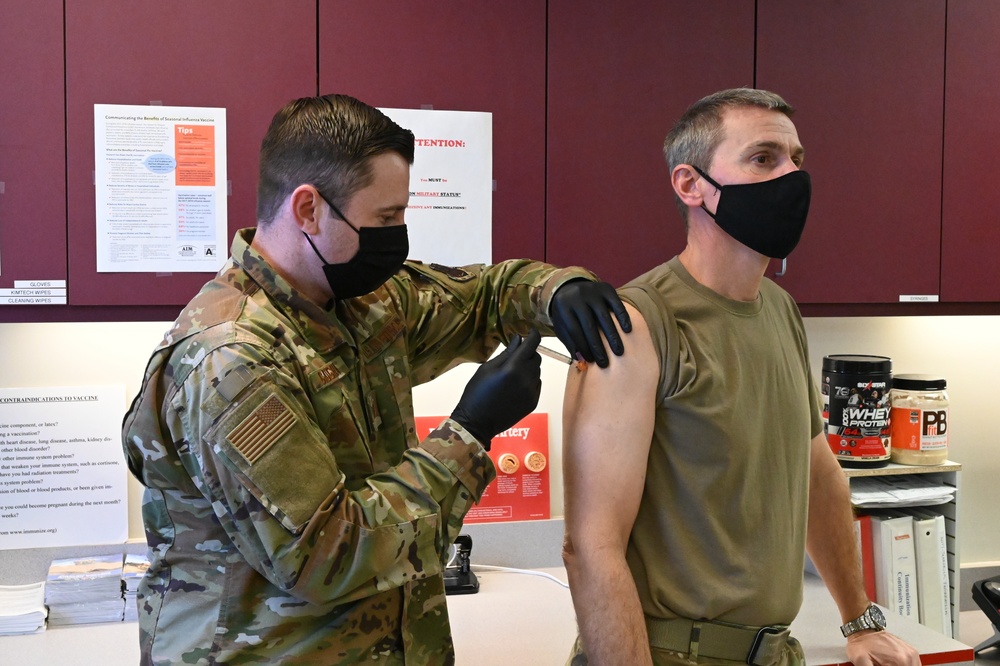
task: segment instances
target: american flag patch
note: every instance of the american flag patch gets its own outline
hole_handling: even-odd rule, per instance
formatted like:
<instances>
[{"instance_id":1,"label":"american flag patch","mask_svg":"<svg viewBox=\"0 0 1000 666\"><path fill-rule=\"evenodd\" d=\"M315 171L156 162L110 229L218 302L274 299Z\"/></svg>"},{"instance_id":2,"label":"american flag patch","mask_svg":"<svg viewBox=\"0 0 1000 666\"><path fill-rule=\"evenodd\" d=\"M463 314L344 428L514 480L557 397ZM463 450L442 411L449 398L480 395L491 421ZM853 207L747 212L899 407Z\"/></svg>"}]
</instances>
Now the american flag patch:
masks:
<instances>
[{"instance_id":1,"label":"american flag patch","mask_svg":"<svg viewBox=\"0 0 1000 666\"><path fill-rule=\"evenodd\" d=\"M262 455L285 433L295 424L297 418L291 411L276 395L272 395L258 407L227 435L228 440L251 465Z\"/></svg>"}]
</instances>

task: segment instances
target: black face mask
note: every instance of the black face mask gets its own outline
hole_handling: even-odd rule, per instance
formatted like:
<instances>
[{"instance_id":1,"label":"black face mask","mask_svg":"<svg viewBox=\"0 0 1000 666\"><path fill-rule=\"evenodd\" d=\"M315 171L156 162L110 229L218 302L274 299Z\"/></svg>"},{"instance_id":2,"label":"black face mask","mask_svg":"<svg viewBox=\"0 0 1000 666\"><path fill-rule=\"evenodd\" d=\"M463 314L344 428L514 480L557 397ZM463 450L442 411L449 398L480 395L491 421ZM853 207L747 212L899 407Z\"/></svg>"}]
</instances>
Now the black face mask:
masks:
<instances>
[{"instance_id":1,"label":"black face mask","mask_svg":"<svg viewBox=\"0 0 1000 666\"><path fill-rule=\"evenodd\" d=\"M307 240L323 263L324 272L335 298L339 300L356 297L372 292L384 283L401 268L407 257L409 249L407 231L405 224L382 227L362 227L360 230L350 223L340 210L320 194L335 213L353 230L359 234L359 247L355 255L345 263L331 264L321 255L309 236L303 232Z\"/></svg>"},{"instance_id":2,"label":"black face mask","mask_svg":"<svg viewBox=\"0 0 1000 666\"><path fill-rule=\"evenodd\" d=\"M692 167L703 177L721 192L715 214L702 207L728 235L753 250L768 257L780 259L786 258L798 244L807 218L811 195L811 179L807 172L798 170L770 180L755 183L720 185L698 167Z\"/></svg>"}]
</instances>

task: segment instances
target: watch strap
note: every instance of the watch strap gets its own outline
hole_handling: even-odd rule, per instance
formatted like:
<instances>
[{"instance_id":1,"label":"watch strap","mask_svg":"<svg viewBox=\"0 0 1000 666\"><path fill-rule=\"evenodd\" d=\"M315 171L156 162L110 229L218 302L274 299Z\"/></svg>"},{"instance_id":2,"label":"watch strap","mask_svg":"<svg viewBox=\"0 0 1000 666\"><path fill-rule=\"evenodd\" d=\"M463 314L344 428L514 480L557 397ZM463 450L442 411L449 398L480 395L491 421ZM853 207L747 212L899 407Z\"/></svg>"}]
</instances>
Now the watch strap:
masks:
<instances>
[{"instance_id":1,"label":"watch strap","mask_svg":"<svg viewBox=\"0 0 1000 666\"><path fill-rule=\"evenodd\" d=\"M880 612L876 609L873 613L873 604L870 604L862 615L846 623L840 627L842 634L846 637L863 630L872 630L881 631L885 629L884 620L881 623L876 620L875 614L878 613L878 617L882 617Z\"/></svg>"}]
</instances>

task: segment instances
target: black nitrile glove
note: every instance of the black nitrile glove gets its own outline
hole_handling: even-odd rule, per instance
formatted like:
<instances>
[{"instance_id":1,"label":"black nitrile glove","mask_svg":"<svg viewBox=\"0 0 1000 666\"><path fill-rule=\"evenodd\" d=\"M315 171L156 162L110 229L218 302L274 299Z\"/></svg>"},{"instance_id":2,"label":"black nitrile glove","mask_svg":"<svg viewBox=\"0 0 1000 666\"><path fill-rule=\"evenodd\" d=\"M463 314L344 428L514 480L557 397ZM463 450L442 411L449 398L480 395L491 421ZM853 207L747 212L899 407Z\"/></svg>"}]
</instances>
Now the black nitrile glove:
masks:
<instances>
[{"instance_id":1,"label":"black nitrile glove","mask_svg":"<svg viewBox=\"0 0 1000 666\"><path fill-rule=\"evenodd\" d=\"M532 330L526 338L515 336L507 348L493 359L481 365L468 383L451 417L465 428L488 450L493 437L514 425L537 406L541 388L540 370L541 358L537 351L541 336L537 330Z\"/></svg>"},{"instance_id":2,"label":"black nitrile glove","mask_svg":"<svg viewBox=\"0 0 1000 666\"><path fill-rule=\"evenodd\" d=\"M609 313L614 313L624 333L631 331L630 317L614 288L608 283L578 279L567 282L556 290L550 305L550 313L556 335L569 351L571 357L575 357L578 351L587 362L595 362L602 368L607 367L609 363L600 331L604 332L612 351L619 356L624 352L623 342Z\"/></svg>"}]
</instances>

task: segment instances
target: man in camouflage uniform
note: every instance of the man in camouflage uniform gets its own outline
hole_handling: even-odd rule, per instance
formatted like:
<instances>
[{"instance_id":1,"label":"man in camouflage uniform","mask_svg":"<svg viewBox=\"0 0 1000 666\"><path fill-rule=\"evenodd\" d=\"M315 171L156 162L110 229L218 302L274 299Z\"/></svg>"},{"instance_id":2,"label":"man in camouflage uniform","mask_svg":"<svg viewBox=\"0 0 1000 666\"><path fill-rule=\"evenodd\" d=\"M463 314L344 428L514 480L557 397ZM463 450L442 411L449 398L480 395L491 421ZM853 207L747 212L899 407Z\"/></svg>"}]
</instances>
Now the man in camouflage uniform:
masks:
<instances>
[{"instance_id":1,"label":"man in camouflage uniform","mask_svg":"<svg viewBox=\"0 0 1000 666\"><path fill-rule=\"evenodd\" d=\"M616 354L623 352L609 309L628 331L627 315L611 288L588 273L524 260L455 269L406 261L405 211L414 137L373 108L343 95L293 101L276 115L262 145L257 230L240 230L233 241L230 261L184 309L149 362L141 390L124 422L123 441L130 468L146 488L142 510L152 564L138 591L142 663L453 664L454 658L442 577L445 556L467 512L496 474L487 452L490 439L536 407L540 385L537 331L558 334L572 352L607 366L600 330ZM502 341L508 350L479 368L451 416L421 442L415 433L411 386L431 380L462 361L484 362Z\"/></svg>"}]
</instances>

